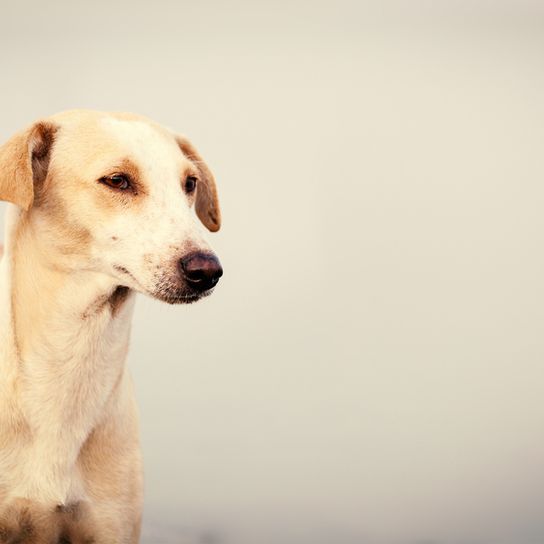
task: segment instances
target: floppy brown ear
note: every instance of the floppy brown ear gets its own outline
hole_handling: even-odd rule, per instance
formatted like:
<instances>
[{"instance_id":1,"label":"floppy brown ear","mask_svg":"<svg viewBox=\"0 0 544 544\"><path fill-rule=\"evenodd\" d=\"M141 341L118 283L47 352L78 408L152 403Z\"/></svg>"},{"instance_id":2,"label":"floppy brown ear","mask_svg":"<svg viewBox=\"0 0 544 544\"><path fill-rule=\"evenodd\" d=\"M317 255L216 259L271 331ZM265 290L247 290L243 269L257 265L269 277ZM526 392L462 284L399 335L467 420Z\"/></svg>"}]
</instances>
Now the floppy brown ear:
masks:
<instances>
[{"instance_id":1,"label":"floppy brown ear","mask_svg":"<svg viewBox=\"0 0 544 544\"><path fill-rule=\"evenodd\" d=\"M198 216L207 229L213 232L219 231L221 224L221 216L216 186L214 176L198 152L190 141L183 136L177 134L176 139L184 155L194 163L198 168L200 172L199 180L197 184L195 209Z\"/></svg>"},{"instance_id":2,"label":"floppy brown ear","mask_svg":"<svg viewBox=\"0 0 544 544\"><path fill-rule=\"evenodd\" d=\"M0 147L0 200L10 201L26 210L34 203L35 186L43 184L48 172L51 150L57 126L45 121L41 121L16 134Z\"/></svg>"}]
</instances>

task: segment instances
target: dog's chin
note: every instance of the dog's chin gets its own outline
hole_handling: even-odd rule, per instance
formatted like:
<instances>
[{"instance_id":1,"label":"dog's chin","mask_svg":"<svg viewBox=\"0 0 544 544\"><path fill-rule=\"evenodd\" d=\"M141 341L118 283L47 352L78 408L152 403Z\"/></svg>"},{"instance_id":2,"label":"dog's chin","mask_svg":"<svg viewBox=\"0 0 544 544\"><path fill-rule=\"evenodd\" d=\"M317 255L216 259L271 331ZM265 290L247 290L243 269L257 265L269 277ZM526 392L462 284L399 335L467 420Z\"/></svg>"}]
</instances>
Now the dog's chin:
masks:
<instances>
[{"instance_id":1,"label":"dog's chin","mask_svg":"<svg viewBox=\"0 0 544 544\"><path fill-rule=\"evenodd\" d=\"M191 290L185 289L160 288L149 294L154 298L169 304L190 304L199 301L199 300L208 296L213 292L213 288L203 292L199 292Z\"/></svg>"}]
</instances>

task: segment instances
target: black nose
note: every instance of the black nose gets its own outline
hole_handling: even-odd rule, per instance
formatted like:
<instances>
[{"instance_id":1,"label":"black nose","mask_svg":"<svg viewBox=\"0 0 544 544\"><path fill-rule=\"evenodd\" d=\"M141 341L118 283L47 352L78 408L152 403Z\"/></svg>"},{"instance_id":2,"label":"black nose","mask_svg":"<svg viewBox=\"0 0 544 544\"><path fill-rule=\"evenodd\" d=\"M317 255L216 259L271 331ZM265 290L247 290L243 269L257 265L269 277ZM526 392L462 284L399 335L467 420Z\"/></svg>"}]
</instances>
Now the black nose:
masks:
<instances>
[{"instance_id":1,"label":"black nose","mask_svg":"<svg viewBox=\"0 0 544 544\"><path fill-rule=\"evenodd\" d=\"M197 252L187 255L179 261L180 268L183 275L188 284L194 289L202 292L208 290L216 285L223 273L221 265L216 255Z\"/></svg>"}]
</instances>

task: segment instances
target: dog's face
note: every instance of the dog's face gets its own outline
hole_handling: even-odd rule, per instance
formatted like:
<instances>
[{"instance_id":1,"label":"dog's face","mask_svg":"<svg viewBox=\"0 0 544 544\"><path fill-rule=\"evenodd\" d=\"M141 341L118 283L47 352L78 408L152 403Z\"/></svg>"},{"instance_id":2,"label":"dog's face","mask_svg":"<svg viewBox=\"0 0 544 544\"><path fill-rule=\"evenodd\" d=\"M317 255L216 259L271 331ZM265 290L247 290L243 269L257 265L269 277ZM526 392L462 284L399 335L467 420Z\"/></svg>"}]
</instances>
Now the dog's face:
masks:
<instances>
[{"instance_id":1,"label":"dog's face","mask_svg":"<svg viewBox=\"0 0 544 544\"><path fill-rule=\"evenodd\" d=\"M78 111L65 113L40 122L12 139L0 151L0 198L12 201L26 209L34 230L60 265L72 269L89 269L109 275L118 283L168 302L191 302L211 292L222 273L221 266L205 240L198 218L211 231L219 230L220 216L213 176L190 142L143 118L125 114L108 114Z\"/></svg>"}]
</instances>

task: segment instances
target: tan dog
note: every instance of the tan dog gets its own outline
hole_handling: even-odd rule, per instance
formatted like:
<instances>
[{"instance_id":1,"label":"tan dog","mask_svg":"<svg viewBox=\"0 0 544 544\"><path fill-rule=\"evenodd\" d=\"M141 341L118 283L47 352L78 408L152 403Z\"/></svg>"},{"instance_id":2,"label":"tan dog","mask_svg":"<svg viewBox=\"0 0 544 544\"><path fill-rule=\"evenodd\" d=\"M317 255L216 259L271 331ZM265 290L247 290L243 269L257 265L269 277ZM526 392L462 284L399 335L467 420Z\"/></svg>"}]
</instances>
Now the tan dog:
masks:
<instances>
[{"instance_id":1,"label":"tan dog","mask_svg":"<svg viewBox=\"0 0 544 544\"><path fill-rule=\"evenodd\" d=\"M0 150L0 199L12 202L8 209L5 251L0 263L0 543L119 544L139 542L142 487L138 424L131 381L125 364L135 290L170 303L192 302L210 293L223 271L204 238L191 206L208 230L217 231L221 223L214 178L193 146L185 139L144 118L129 114L110 114L87 111L71 111L42 120L10 139Z\"/></svg>"}]
</instances>

